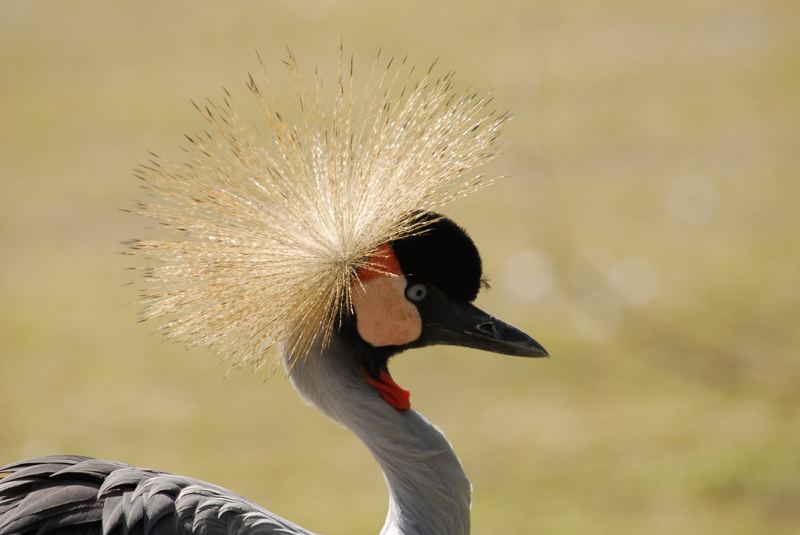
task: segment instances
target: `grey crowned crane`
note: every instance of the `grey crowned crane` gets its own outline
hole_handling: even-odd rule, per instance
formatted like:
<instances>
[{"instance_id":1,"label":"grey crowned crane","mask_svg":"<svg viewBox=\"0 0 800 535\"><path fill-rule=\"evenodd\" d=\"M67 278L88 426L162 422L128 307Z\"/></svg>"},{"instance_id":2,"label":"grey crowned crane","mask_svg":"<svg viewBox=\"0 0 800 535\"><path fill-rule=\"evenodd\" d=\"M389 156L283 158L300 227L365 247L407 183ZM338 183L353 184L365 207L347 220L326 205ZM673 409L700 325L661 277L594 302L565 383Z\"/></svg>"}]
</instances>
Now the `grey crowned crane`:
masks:
<instances>
[{"instance_id":1,"label":"grey crowned crane","mask_svg":"<svg viewBox=\"0 0 800 535\"><path fill-rule=\"evenodd\" d=\"M489 111L490 97L452 90L452 73L435 76L433 66L419 77L405 61L383 63L379 55L364 86L355 84L353 62L341 53L333 97L326 98L320 74L309 89L291 52L286 62L295 80L299 106L294 119L276 109L274 97L250 78L247 85L263 112L267 129L249 125L227 91L221 101L196 106L211 127L200 135L188 135L187 158L176 163L156 155L136 170L146 194L133 210L174 230L170 240L132 240L130 254L146 256L142 291L145 318L168 318L161 324L167 335L190 344L213 344L235 363L261 364L270 351L279 355L292 383L304 400L356 434L379 463L388 488L389 508L381 534L465 534L470 528L471 486L455 453L443 433L410 407L410 394L395 383L389 372L389 359L405 350L437 344L457 345L522 357L546 357L545 349L529 336L472 305L483 285L481 261L477 248L463 229L435 210L491 182L477 170L496 153L496 139L508 115ZM0 534L305 534L310 532L224 488L198 480L108 460L62 455L21 461L0 468Z\"/></svg>"}]
</instances>

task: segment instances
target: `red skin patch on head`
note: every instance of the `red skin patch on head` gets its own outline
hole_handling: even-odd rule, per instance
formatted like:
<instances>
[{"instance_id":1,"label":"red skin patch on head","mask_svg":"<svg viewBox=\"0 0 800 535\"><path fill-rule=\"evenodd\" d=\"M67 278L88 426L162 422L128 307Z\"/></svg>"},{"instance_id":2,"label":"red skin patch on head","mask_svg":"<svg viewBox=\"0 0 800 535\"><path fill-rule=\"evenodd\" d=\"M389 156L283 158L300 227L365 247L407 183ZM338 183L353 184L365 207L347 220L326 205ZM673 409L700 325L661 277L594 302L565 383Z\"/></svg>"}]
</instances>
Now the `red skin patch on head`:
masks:
<instances>
[{"instance_id":1,"label":"red skin patch on head","mask_svg":"<svg viewBox=\"0 0 800 535\"><path fill-rule=\"evenodd\" d=\"M377 380L372 377L368 372L364 371L364 378L366 383L376 389L383 399L394 408L399 411L406 411L410 409L410 391L404 389L397 384L387 370L381 370Z\"/></svg>"},{"instance_id":2,"label":"red skin patch on head","mask_svg":"<svg viewBox=\"0 0 800 535\"><path fill-rule=\"evenodd\" d=\"M368 259L368 266L361 269L357 273L359 280L363 283L382 276L390 275L402 275L402 270L393 249L390 244L383 244L378 248L378 252Z\"/></svg>"}]
</instances>

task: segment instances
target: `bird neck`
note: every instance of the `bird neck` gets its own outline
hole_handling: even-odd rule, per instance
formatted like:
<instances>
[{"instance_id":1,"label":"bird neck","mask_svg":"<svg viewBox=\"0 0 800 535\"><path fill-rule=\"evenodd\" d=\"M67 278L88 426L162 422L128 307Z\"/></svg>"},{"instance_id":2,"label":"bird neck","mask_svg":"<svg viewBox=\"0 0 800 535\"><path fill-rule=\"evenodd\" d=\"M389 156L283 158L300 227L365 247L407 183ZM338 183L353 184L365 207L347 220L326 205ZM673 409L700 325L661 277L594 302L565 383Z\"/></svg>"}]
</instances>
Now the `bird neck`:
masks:
<instances>
[{"instance_id":1,"label":"bird neck","mask_svg":"<svg viewBox=\"0 0 800 535\"><path fill-rule=\"evenodd\" d=\"M385 402L376 391L364 382L358 351L335 339L324 352L314 353L299 359L285 358L291 381L303 398L337 422L354 432L368 448L381 467L389 491L389 509L381 534L469 534L470 519L471 485L450 444L439 429L414 410L398 411Z\"/></svg>"}]
</instances>

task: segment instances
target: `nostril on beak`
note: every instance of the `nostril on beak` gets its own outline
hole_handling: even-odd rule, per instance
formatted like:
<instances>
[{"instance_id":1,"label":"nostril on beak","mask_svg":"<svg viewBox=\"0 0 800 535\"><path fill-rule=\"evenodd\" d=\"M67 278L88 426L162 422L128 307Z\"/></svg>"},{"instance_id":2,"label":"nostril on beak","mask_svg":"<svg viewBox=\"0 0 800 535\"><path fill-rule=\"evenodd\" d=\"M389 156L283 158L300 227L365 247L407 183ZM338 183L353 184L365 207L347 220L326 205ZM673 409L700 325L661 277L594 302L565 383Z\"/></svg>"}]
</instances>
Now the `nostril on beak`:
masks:
<instances>
[{"instance_id":1,"label":"nostril on beak","mask_svg":"<svg viewBox=\"0 0 800 535\"><path fill-rule=\"evenodd\" d=\"M496 324L491 321L486 321L477 325L476 328L483 333L491 336L495 338L499 338L499 335Z\"/></svg>"}]
</instances>

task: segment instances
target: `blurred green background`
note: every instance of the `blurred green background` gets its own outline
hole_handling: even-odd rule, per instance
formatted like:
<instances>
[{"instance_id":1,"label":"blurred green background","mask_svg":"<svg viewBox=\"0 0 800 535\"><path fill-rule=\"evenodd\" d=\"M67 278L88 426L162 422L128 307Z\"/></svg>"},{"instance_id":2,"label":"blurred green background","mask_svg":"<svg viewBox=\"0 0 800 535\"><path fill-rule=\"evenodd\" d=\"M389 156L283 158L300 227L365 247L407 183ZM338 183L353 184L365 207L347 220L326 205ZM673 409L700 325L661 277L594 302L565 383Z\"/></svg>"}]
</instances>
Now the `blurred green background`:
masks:
<instances>
[{"instance_id":1,"label":"blurred green background","mask_svg":"<svg viewBox=\"0 0 800 535\"><path fill-rule=\"evenodd\" d=\"M288 43L304 65L334 65L340 37L365 69L376 50L458 70L457 82L495 91L497 105L515 113L494 169L511 177L449 209L448 213L469 229L481 249L493 288L479 298L479 305L534 334L554 355L548 362L505 358L463 349L418 350L393 361L394 377L413 392L415 406L444 429L474 482L473 524L475 533L796 533L800 524L800 277L798 160L800 149L800 4L793 1L586 2L303 2L37 2L5 0L0 6L0 300L0 464L26 456L70 452L122 460L203 478L226 486L311 529L333 534L378 532L387 500L378 468L355 438L301 403L283 377L227 370L215 355L162 342L151 325L136 323L136 291L119 241L141 235L144 222L117 211L138 195L131 170L151 150L168 153L203 123L188 103L228 88L243 95L246 72L257 69L254 48L276 69Z\"/></svg>"}]
</instances>

